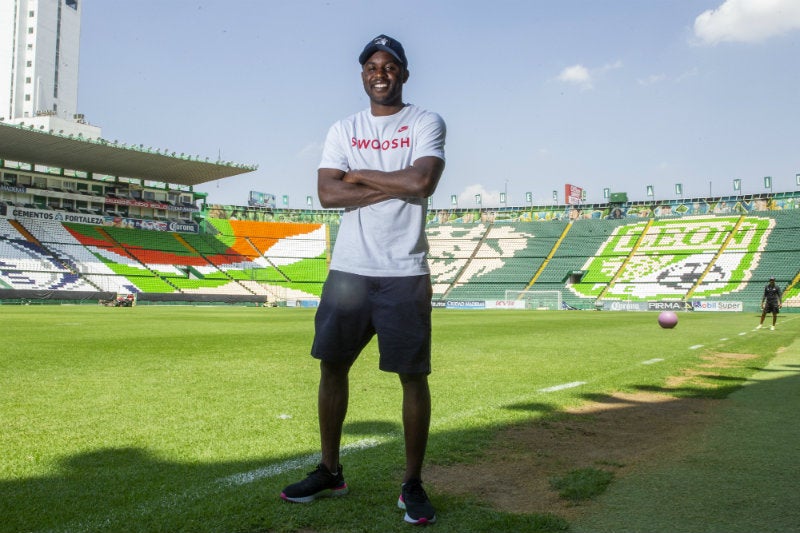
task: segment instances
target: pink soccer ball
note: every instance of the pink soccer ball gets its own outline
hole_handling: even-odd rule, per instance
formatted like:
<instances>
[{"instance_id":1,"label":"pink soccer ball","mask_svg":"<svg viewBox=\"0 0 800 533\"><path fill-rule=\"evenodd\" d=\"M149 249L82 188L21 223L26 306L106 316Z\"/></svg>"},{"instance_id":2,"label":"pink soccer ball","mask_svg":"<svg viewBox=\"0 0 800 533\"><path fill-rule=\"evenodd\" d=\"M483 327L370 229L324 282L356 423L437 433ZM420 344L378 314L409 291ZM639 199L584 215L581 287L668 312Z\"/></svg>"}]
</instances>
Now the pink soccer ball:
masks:
<instances>
[{"instance_id":1,"label":"pink soccer ball","mask_svg":"<svg viewBox=\"0 0 800 533\"><path fill-rule=\"evenodd\" d=\"M661 327L667 329L672 329L677 325L678 321L678 317L676 313L672 311L664 311L659 314L658 318L658 322Z\"/></svg>"}]
</instances>

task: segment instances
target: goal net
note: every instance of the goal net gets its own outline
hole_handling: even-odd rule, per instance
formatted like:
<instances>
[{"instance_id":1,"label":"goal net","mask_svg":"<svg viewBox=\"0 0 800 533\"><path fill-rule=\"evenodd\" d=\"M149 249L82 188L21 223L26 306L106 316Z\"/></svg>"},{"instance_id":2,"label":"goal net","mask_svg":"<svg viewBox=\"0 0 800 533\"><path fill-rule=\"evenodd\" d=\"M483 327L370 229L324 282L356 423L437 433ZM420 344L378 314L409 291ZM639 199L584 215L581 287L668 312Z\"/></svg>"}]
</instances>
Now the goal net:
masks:
<instances>
[{"instance_id":1,"label":"goal net","mask_svg":"<svg viewBox=\"0 0 800 533\"><path fill-rule=\"evenodd\" d=\"M505 298L507 301L524 300L526 309L549 310L562 310L562 296L560 291L535 291L527 290L523 291L511 290L505 290Z\"/></svg>"}]
</instances>

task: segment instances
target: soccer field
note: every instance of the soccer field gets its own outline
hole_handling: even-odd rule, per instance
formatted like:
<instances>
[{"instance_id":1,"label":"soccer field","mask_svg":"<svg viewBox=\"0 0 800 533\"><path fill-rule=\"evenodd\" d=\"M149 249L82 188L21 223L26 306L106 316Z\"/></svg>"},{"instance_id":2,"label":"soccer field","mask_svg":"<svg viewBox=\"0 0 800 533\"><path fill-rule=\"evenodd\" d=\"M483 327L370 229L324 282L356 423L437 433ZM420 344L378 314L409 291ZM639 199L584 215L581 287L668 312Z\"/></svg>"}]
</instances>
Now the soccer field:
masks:
<instances>
[{"instance_id":1,"label":"soccer field","mask_svg":"<svg viewBox=\"0 0 800 533\"><path fill-rule=\"evenodd\" d=\"M289 505L277 498L282 486L303 476L317 462L318 440L316 411L317 363L308 355L313 329L313 309L237 307L143 306L132 308L105 308L90 306L1 306L2 338L0 355L0 532L35 531L71 532L236 531L398 531L407 529L395 504L403 460L398 377L378 371L376 345L373 341L352 369L350 408L345 426L343 466L352 493L345 498L318 501L310 505ZM701 364L704 353L722 352L754 354L745 364L724 369L722 378L666 392L723 397L797 337L800 315L780 315L777 331L753 331L759 316L749 313L683 313L675 330L659 329L655 313L494 311L435 310L432 377L433 421L427 461L434 465L475 461L496 432L617 391L664 390L666 378ZM547 531L567 527L558 516L508 514L449 494L448 487L429 486L429 492L440 513L437 531Z\"/></svg>"}]
</instances>

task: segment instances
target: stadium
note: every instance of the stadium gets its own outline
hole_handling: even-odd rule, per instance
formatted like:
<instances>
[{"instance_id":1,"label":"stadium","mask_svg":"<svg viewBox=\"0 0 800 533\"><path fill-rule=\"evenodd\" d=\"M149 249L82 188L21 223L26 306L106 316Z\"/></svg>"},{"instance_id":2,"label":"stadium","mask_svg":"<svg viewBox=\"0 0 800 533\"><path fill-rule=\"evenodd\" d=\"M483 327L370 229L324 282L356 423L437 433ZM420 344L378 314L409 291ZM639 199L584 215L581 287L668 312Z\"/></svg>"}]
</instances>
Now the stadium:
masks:
<instances>
[{"instance_id":1,"label":"stadium","mask_svg":"<svg viewBox=\"0 0 800 533\"><path fill-rule=\"evenodd\" d=\"M2 405L0 453L9 459L0 471L0 531L388 531L401 527L393 516L367 523L329 521L338 508L327 502L300 510L277 505L274 488L313 462L314 414L276 401L291 395L311 410L313 390L286 352L304 353L340 223L336 209L278 209L271 194L245 205L219 205L194 187L253 171L257 167L109 141L76 110L69 72L61 72L56 100L43 90L27 101L25 87L0 97L12 104L0 113L0 305L6 337L0 362L8 371L0 389L11 392ZM585 405L616 403L664 424L647 444L662 453L663 440L694 441L704 422L692 422L692 413L716 413L728 438L748 440L733 431L751 408L736 402L733 414L709 405L742 389L784 415L797 402L796 317L800 305L800 191L635 202L617 193L601 204L526 205L489 209L429 209L427 228L438 344L444 361L460 361L451 378L466 390L439 392L451 415L432 428L433 493L442 500L443 531L562 531L580 524L573 504L531 504L512 495L503 502L447 490L460 480L446 469L453 464L474 468L486 457L504 453L508 475L530 465L529 441L508 449L497 440L557 426L562 434L598 432ZM371 466L381 454L396 453L399 430L389 422L398 400L384 381L369 381L360 369L357 378L387 393L375 406L357 396L345 448ZM765 285L772 276L783 291L783 307L775 336L753 336ZM625 476L635 457L613 455L619 440L604 447L592 440L585 449L607 454L584 466ZM684 508L711 514L702 519L706 531L729 531L727 501L703 510L677 496ZM797 436L792 423L754 415L764 432L783 444ZM655 311L678 310L681 321L671 336L655 327ZM364 488L350 509L365 517L381 504ZM796 482L796 445L776 454ZM674 399L673 409L645 409L644 394ZM658 513L638 503L645 530L659 530ZM691 502L730 493L711 482ZM769 461L743 474L785 476ZM75 17L79 29L79 3L66 1L64 17ZM0 45L0 76L14 63ZM474 341L474 355L462 347L480 330L488 338ZM764 480L725 478L725 482L765 486ZM781 491L772 502L784 509L791 491ZM686 470L703 455L678 457ZM531 363L531 352L559 355ZM290 444L273 448L264 432ZM302 373L313 376L312 362L304 360ZM11 17L0 10L0 24Z\"/></svg>"},{"instance_id":2,"label":"stadium","mask_svg":"<svg viewBox=\"0 0 800 533\"><path fill-rule=\"evenodd\" d=\"M2 260L0 299L3 303L94 302L134 294L138 303L233 303L289 306L315 304L326 276L328 260L338 229L337 211L276 209L273 205L241 206L207 204L205 194L192 192L193 186L253 170L230 162L210 162L55 132L22 121L18 124L0 124ZM763 286L772 276L783 289L786 310L800 307L799 265L800 193L784 193L646 202L514 207L500 209L431 211L427 229L436 306L462 308L511 307L561 309L654 309L667 306L680 309L741 311L758 309Z\"/></svg>"}]
</instances>

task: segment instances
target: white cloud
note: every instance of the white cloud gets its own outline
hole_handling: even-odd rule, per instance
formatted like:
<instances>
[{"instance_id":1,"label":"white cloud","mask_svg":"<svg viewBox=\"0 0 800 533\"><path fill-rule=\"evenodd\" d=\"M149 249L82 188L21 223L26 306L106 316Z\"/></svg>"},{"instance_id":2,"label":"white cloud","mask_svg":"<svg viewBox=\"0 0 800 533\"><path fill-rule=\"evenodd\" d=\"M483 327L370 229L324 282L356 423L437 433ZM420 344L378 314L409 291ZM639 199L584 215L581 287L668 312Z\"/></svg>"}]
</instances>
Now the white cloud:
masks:
<instances>
[{"instance_id":1,"label":"white cloud","mask_svg":"<svg viewBox=\"0 0 800 533\"><path fill-rule=\"evenodd\" d=\"M680 83L686 80L694 77L698 75L699 71L697 67L691 69L682 73L676 77L675 82Z\"/></svg>"},{"instance_id":2,"label":"white cloud","mask_svg":"<svg viewBox=\"0 0 800 533\"><path fill-rule=\"evenodd\" d=\"M483 207L497 207L501 206L500 201L500 191L487 191L482 184L474 184L466 187L458 196L458 206L463 208L472 207L478 207L476 200L476 195L481 195L481 200L480 205Z\"/></svg>"},{"instance_id":3,"label":"white cloud","mask_svg":"<svg viewBox=\"0 0 800 533\"><path fill-rule=\"evenodd\" d=\"M613 63L609 63L595 70L596 73L604 73L608 71L617 69L622 68L623 64L621 60L617 60L617 61Z\"/></svg>"},{"instance_id":4,"label":"white cloud","mask_svg":"<svg viewBox=\"0 0 800 533\"><path fill-rule=\"evenodd\" d=\"M738 42L755 43L794 30L800 29L800 0L726 0L716 9L705 11L696 18L693 31L703 44L717 44L721 42Z\"/></svg>"},{"instance_id":5,"label":"white cloud","mask_svg":"<svg viewBox=\"0 0 800 533\"><path fill-rule=\"evenodd\" d=\"M566 68L558 75L557 80L578 85L584 88L592 88L592 78L588 69L582 65L578 64Z\"/></svg>"},{"instance_id":6,"label":"white cloud","mask_svg":"<svg viewBox=\"0 0 800 533\"><path fill-rule=\"evenodd\" d=\"M640 84L638 85L647 86L655 84L666 81L667 77L664 73L660 74L655 74L651 75L646 78L639 79L636 81Z\"/></svg>"},{"instance_id":7,"label":"white cloud","mask_svg":"<svg viewBox=\"0 0 800 533\"><path fill-rule=\"evenodd\" d=\"M560 81L577 85L585 90L593 88L593 83L597 75L601 75L611 70L622 68L623 64L619 60L613 63L609 63L597 68L590 69L580 64L577 64L563 69L557 78Z\"/></svg>"},{"instance_id":8,"label":"white cloud","mask_svg":"<svg viewBox=\"0 0 800 533\"><path fill-rule=\"evenodd\" d=\"M312 142L304 147L298 152L297 156L302 159L306 159L310 158L319 159L321 156L323 147L322 143L318 142Z\"/></svg>"}]
</instances>

